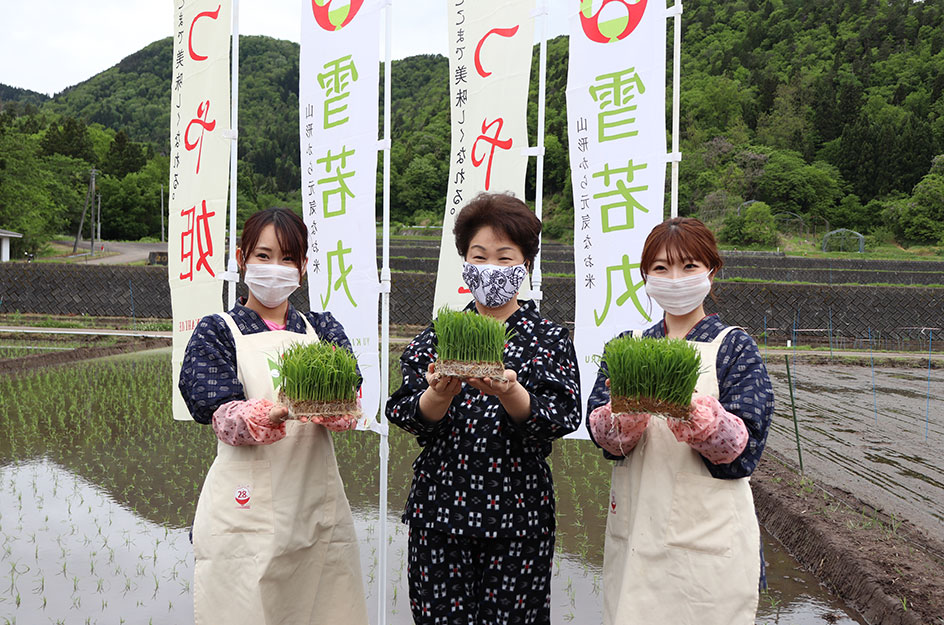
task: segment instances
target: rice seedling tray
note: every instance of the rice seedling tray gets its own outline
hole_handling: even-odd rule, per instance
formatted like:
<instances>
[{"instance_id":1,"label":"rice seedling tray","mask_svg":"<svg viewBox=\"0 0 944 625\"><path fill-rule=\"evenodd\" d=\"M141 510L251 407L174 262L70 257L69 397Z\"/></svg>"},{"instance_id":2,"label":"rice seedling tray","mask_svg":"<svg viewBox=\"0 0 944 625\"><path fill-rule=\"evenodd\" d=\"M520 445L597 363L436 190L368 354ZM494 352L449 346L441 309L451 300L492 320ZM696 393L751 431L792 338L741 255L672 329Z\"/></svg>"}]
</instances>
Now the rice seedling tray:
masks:
<instances>
[{"instance_id":1,"label":"rice seedling tray","mask_svg":"<svg viewBox=\"0 0 944 625\"><path fill-rule=\"evenodd\" d=\"M701 360L699 350L683 339L661 339L624 336L610 341L606 346L604 354L610 378L611 406L614 413L646 413L670 417L682 421L690 419L690 405L700 372Z\"/></svg>"},{"instance_id":2,"label":"rice seedling tray","mask_svg":"<svg viewBox=\"0 0 944 625\"><path fill-rule=\"evenodd\" d=\"M504 380L504 367L502 360L504 348L511 336L504 322L492 317L471 311L456 311L441 307L433 324L437 339L438 358L434 365L434 370L437 374L465 379L487 377L498 380Z\"/></svg>"},{"instance_id":3,"label":"rice seedling tray","mask_svg":"<svg viewBox=\"0 0 944 625\"><path fill-rule=\"evenodd\" d=\"M321 401L311 400L295 400L288 397L281 390L278 396L278 402L288 408L289 412L288 419L299 419L304 418L310 421L317 422L317 417L335 417L350 415L360 418L361 413L356 400Z\"/></svg>"},{"instance_id":4,"label":"rice seedling tray","mask_svg":"<svg viewBox=\"0 0 944 625\"><path fill-rule=\"evenodd\" d=\"M451 376L464 379L471 378L481 378L488 377L497 380L504 380L504 367L502 363L486 362L475 362L452 360L441 360L434 363L434 372L444 376Z\"/></svg>"},{"instance_id":5,"label":"rice seedling tray","mask_svg":"<svg viewBox=\"0 0 944 625\"><path fill-rule=\"evenodd\" d=\"M361 380L355 356L347 350L326 342L293 344L280 355L278 364L279 382L278 402L289 409L289 419L302 419L316 423L344 415L361 416L357 403L357 388Z\"/></svg>"}]
</instances>

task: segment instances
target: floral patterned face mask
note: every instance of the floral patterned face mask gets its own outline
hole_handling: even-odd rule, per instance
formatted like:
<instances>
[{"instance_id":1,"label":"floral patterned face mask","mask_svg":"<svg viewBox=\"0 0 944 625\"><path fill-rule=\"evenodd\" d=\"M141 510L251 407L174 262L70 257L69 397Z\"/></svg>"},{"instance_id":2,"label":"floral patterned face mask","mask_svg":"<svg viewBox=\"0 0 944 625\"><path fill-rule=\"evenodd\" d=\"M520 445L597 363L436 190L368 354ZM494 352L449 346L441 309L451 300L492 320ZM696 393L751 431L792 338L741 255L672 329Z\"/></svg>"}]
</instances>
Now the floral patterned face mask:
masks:
<instances>
[{"instance_id":1,"label":"floral patterned face mask","mask_svg":"<svg viewBox=\"0 0 944 625\"><path fill-rule=\"evenodd\" d=\"M509 266L501 266L485 264L473 264L465 261L462 274L463 279L476 301L488 308L497 308L507 303L517 294L527 275L527 270L524 264Z\"/></svg>"}]
</instances>

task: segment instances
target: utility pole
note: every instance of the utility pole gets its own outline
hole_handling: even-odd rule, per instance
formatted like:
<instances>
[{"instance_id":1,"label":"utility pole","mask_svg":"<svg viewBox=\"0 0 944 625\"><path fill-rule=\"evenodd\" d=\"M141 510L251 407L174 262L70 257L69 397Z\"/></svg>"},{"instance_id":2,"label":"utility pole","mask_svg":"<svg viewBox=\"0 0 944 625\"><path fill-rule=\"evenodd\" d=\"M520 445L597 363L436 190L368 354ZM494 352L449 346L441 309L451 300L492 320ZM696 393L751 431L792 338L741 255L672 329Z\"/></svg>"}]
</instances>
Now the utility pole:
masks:
<instances>
[{"instance_id":1,"label":"utility pole","mask_svg":"<svg viewBox=\"0 0 944 625\"><path fill-rule=\"evenodd\" d=\"M89 203L90 198L94 198L95 190L95 177L98 172L94 167L91 170L90 181L82 214L80 219L80 223L77 232L73 248L73 254L77 253L78 244L81 239L84 222Z\"/></svg>"},{"instance_id":2,"label":"utility pole","mask_svg":"<svg viewBox=\"0 0 944 625\"><path fill-rule=\"evenodd\" d=\"M101 228L102 223L101 210L101 196L102 195L98 194L98 205L97 210L98 216L97 235L100 245L102 241Z\"/></svg>"},{"instance_id":3,"label":"utility pole","mask_svg":"<svg viewBox=\"0 0 944 625\"><path fill-rule=\"evenodd\" d=\"M164 222L164 187L162 183L161 186L161 230L160 235L162 244L165 241L164 236L164 231L165 227Z\"/></svg>"},{"instance_id":4,"label":"utility pole","mask_svg":"<svg viewBox=\"0 0 944 625\"><path fill-rule=\"evenodd\" d=\"M95 251L96 233L96 206L95 197L93 194L92 203L92 208L90 216L90 255L94 256Z\"/></svg>"}]
</instances>

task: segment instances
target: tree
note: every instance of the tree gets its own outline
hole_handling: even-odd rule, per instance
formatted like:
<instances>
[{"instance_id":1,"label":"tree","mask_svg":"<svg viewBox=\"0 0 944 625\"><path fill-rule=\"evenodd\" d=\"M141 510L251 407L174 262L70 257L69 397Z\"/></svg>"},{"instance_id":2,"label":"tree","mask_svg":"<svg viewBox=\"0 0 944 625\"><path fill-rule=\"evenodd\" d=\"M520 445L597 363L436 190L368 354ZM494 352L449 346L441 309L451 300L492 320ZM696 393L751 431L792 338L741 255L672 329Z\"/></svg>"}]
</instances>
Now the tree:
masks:
<instances>
[{"instance_id":1,"label":"tree","mask_svg":"<svg viewBox=\"0 0 944 625\"><path fill-rule=\"evenodd\" d=\"M113 139L103 164L103 172L121 179L128 174L139 171L146 163L144 148L139 144L132 142L124 130L119 130Z\"/></svg>"},{"instance_id":2,"label":"tree","mask_svg":"<svg viewBox=\"0 0 944 625\"><path fill-rule=\"evenodd\" d=\"M86 125L82 122L72 117L65 117L60 124L53 121L47 130L41 144L44 155L59 154L84 160L92 164L95 160L91 142Z\"/></svg>"}]
</instances>

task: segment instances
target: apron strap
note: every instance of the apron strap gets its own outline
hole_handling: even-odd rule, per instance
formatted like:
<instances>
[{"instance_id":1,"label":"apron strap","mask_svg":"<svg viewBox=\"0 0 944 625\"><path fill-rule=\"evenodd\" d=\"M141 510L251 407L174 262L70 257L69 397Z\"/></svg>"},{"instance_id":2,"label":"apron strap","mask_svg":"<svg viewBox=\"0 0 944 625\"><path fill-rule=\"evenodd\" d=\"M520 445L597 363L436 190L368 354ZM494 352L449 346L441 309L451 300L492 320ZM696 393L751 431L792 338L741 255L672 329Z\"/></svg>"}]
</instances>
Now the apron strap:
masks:
<instances>
[{"instance_id":1,"label":"apron strap","mask_svg":"<svg viewBox=\"0 0 944 625\"><path fill-rule=\"evenodd\" d=\"M315 336L320 342L320 336L318 336L317 332L310 322L305 314L299 311L295 310L296 314L300 315L306 327L306 335L311 336Z\"/></svg>"},{"instance_id":2,"label":"apron strap","mask_svg":"<svg viewBox=\"0 0 944 625\"><path fill-rule=\"evenodd\" d=\"M243 335L235 321L231 315L227 311L222 313L216 313L216 316L221 317L230 329L234 337L234 341L238 337L242 337Z\"/></svg>"},{"instance_id":3,"label":"apron strap","mask_svg":"<svg viewBox=\"0 0 944 625\"><path fill-rule=\"evenodd\" d=\"M743 329L738 326L728 326L721 331L711 342L712 343L720 344L730 332L736 329Z\"/></svg>"}]
</instances>

